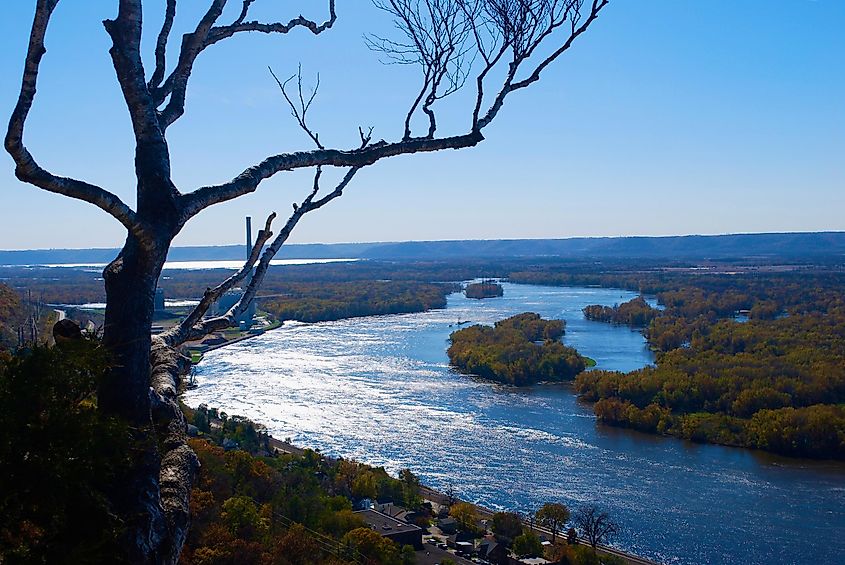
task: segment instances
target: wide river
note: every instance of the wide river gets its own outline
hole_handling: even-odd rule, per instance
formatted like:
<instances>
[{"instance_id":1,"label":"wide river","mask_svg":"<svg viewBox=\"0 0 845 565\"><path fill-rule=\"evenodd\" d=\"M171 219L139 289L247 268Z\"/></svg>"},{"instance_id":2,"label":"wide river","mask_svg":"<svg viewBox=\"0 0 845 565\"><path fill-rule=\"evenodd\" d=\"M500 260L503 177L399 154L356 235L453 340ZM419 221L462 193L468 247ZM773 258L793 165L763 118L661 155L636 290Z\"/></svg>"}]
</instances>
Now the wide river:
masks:
<instances>
[{"instance_id":1,"label":"wide river","mask_svg":"<svg viewBox=\"0 0 845 565\"><path fill-rule=\"evenodd\" d=\"M197 368L198 387L185 395L188 405L206 404L265 423L273 435L332 454L384 466L393 473L406 466L421 476L425 483L442 489L451 483L462 497L492 508L533 510L546 501L562 501L571 507L594 502L614 516L623 528L614 545L665 563L845 563L845 464L779 458L747 450L697 444L598 425L589 406L579 402L568 385L549 385L520 389L502 387L454 373L447 365L446 342L456 320L489 323L526 310L568 322L564 341L597 361L599 369L632 370L654 361L641 335L628 329L585 320L580 310L587 304L617 304L635 296L627 291L595 288L563 288L505 284L505 297L476 301L452 294L445 310L414 314L370 317L316 324L289 324L280 329L209 353Z\"/></svg>"}]
</instances>

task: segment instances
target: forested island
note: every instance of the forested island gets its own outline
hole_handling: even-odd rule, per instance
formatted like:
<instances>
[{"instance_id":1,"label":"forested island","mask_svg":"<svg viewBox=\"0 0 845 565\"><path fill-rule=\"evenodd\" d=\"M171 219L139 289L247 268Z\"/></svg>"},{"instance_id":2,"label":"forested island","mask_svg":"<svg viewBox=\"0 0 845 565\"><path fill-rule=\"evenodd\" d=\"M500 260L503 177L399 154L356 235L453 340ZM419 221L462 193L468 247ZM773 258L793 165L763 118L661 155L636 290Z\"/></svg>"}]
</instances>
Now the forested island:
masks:
<instances>
[{"instance_id":1,"label":"forested island","mask_svg":"<svg viewBox=\"0 0 845 565\"><path fill-rule=\"evenodd\" d=\"M464 293L467 298L478 299L490 298L503 296L504 292L502 285L494 281L486 280L481 282L468 284L464 290Z\"/></svg>"},{"instance_id":2,"label":"forested island","mask_svg":"<svg viewBox=\"0 0 845 565\"><path fill-rule=\"evenodd\" d=\"M447 351L451 364L462 373L471 374L502 383L517 386L525 386L545 381L554 382L570 380L587 367L587 360L573 348L563 345L560 340L565 331L565 322L561 320L544 320L538 314L529 312L513 316L495 323L494 327L475 325L453 332L450 336L451 344Z\"/></svg>"},{"instance_id":3,"label":"forested island","mask_svg":"<svg viewBox=\"0 0 845 565\"><path fill-rule=\"evenodd\" d=\"M631 300L620 305L609 306L599 305L588 305L582 310L586 319L596 321L606 322L634 327L645 327L656 317L659 311L649 305L643 296L638 296Z\"/></svg>"},{"instance_id":4,"label":"forested island","mask_svg":"<svg viewBox=\"0 0 845 565\"><path fill-rule=\"evenodd\" d=\"M460 288L457 284L425 283L405 281L356 281L318 284L310 283L293 283L285 286L289 295L260 300L261 308L280 320L295 320L305 322L329 321L363 316L419 312L446 307L446 297Z\"/></svg>"}]
</instances>

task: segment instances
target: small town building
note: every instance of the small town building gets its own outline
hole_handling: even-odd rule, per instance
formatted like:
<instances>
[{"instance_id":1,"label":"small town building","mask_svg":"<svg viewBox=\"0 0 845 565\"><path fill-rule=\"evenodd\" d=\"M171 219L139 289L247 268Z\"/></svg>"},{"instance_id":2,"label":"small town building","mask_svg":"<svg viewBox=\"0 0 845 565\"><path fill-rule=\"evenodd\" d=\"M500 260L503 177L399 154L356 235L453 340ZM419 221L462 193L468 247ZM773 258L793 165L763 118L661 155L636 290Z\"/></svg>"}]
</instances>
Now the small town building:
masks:
<instances>
[{"instance_id":1,"label":"small town building","mask_svg":"<svg viewBox=\"0 0 845 565\"><path fill-rule=\"evenodd\" d=\"M401 521L388 515L373 509L356 511L355 514L361 518L367 525L384 537L389 539L400 545L410 545L418 550L423 548L422 538L423 530L418 526Z\"/></svg>"},{"instance_id":2,"label":"small town building","mask_svg":"<svg viewBox=\"0 0 845 565\"><path fill-rule=\"evenodd\" d=\"M454 518L450 517L439 519L437 524L442 533L447 535L454 534L457 530L457 522Z\"/></svg>"},{"instance_id":3,"label":"small town building","mask_svg":"<svg viewBox=\"0 0 845 565\"><path fill-rule=\"evenodd\" d=\"M504 545L499 543L493 539L486 538L478 545L479 556L485 559L489 562L496 565L508 565L509 561L509 557L507 547Z\"/></svg>"}]
</instances>

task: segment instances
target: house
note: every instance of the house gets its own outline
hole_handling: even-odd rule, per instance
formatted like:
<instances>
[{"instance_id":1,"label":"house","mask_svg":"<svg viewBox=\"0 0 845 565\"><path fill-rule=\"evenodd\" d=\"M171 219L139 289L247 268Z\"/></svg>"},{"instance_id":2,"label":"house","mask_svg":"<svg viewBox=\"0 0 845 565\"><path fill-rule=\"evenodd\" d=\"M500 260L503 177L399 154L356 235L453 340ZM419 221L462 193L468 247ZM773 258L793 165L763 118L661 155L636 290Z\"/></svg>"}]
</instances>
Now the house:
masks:
<instances>
[{"instance_id":1,"label":"house","mask_svg":"<svg viewBox=\"0 0 845 565\"><path fill-rule=\"evenodd\" d=\"M438 523L438 527L442 533L447 535L454 534L457 530L457 522L454 518L450 517L439 519Z\"/></svg>"},{"instance_id":2,"label":"house","mask_svg":"<svg viewBox=\"0 0 845 565\"><path fill-rule=\"evenodd\" d=\"M473 534L464 531L460 531L447 537L447 546L455 549L459 547L458 545L463 543L472 542L474 538Z\"/></svg>"},{"instance_id":3,"label":"house","mask_svg":"<svg viewBox=\"0 0 845 565\"><path fill-rule=\"evenodd\" d=\"M388 515L373 509L361 510L353 512L374 530L384 537L387 538L401 546L406 545L410 545L419 550L423 548L422 538L423 530L418 526L401 521Z\"/></svg>"},{"instance_id":4,"label":"house","mask_svg":"<svg viewBox=\"0 0 845 565\"><path fill-rule=\"evenodd\" d=\"M490 538L486 538L479 544L479 556L496 565L508 565L508 561L509 559L507 547Z\"/></svg>"}]
</instances>

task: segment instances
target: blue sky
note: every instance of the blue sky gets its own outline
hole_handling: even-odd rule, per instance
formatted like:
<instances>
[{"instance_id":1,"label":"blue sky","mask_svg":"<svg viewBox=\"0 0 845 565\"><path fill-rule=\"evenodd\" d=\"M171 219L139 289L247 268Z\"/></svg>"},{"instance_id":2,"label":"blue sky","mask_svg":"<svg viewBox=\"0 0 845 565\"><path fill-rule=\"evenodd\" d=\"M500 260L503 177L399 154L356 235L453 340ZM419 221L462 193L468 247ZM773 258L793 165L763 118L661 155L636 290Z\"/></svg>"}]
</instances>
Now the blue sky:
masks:
<instances>
[{"instance_id":1,"label":"blue sky","mask_svg":"<svg viewBox=\"0 0 845 565\"><path fill-rule=\"evenodd\" d=\"M845 229L845 2L838 0L614 0L584 37L534 86L511 97L495 123L485 130L486 141L472 150L395 158L363 170L341 199L305 218L290 241L301 242L644 235ZM199 57L190 85L186 116L169 130L174 179L182 191L227 180L269 154L310 148L309 141L292 121L266 66L288 76L301 64L306 78L320 72L321 86L311 119L325 144L348 148L356 143L358 125L374 126L376 139L401 138L402 120L420 78L414 68L382 65L364 45L362 33L387 31L390 23L365 0L339 0L336 28L316 38L302 31L285 36L243 35L212 46ZM61 1L51 23L37 96L24 139L37 159L53 172L92 181L134 202L131 130L107 52L110 44L100 22L116 13L116 1ZM125 234L117 222L95 208L21 184L14 178L12 161L4 152L0 158L0 249L120 246ZM243 215L262 217L273 209L285 214L310 186L310 172L279 174L254 194L207 210L189 223L176 241L177 246L240 242ZM7 2L0 26L0 113L7 117L16 99L34 1ZM323 2L258 0L256 15L285 20L301 11L320 19L325 9ZM470 90L447 102L439 114L444 134L466 131ZM150 60L164 2L146 1L146 52ZM174 38L196 22L198 1L181 1ZM230 0L235 13L241 2Z\"/></svg>"}]
</instances>

